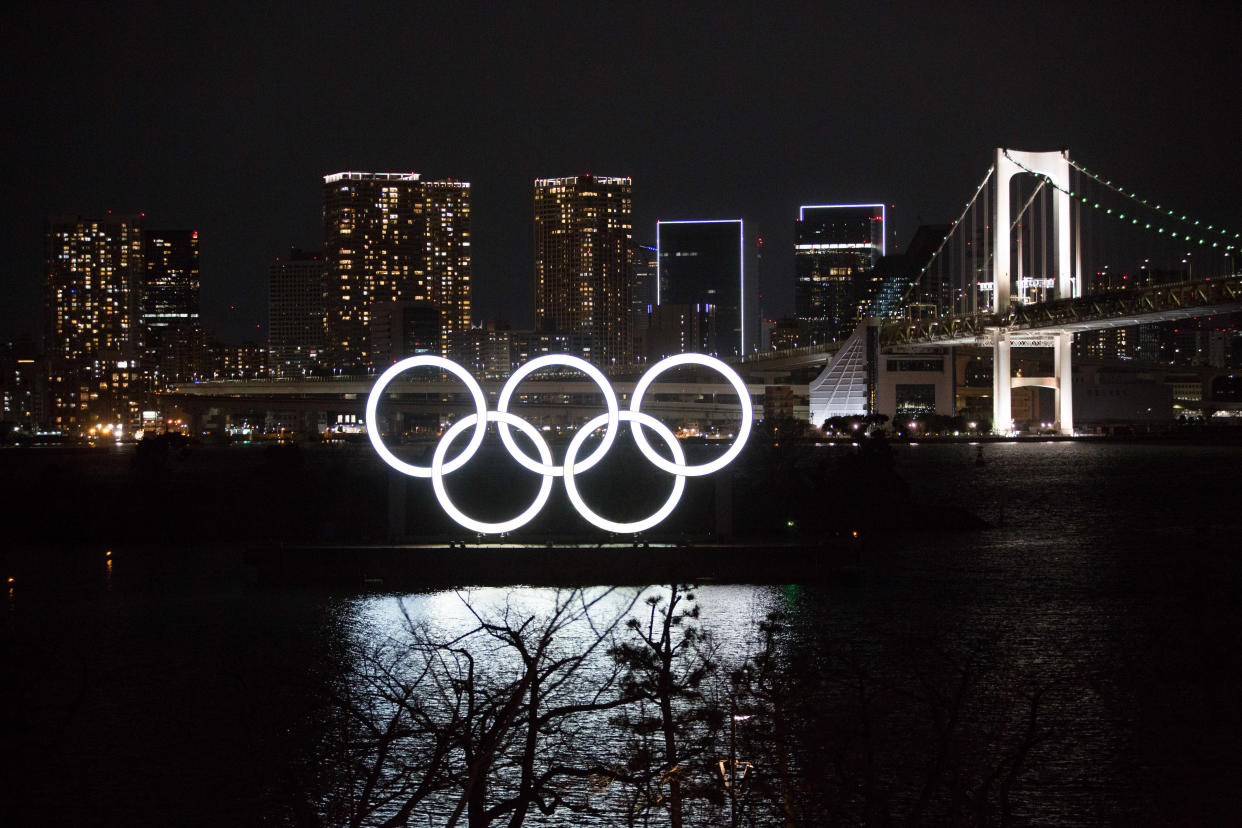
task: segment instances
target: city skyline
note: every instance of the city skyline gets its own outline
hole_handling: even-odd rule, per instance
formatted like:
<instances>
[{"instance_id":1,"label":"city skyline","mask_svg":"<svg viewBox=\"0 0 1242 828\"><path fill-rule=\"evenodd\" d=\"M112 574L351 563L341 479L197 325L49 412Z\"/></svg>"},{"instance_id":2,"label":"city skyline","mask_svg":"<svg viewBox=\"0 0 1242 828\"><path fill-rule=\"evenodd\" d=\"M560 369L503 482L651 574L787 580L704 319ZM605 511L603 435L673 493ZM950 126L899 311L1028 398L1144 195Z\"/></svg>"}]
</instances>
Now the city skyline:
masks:
<instances>
[{"instance_id":1,"label":"city skyline","mask_svg":"<svg viewBox=\"0 0 1242 828\"><path fill-rule=\"evenodd\" d=\"M2 95L7 198L0 199L0 576L6 580L4 825L636 825L687 828L901 824L1229 825L1242 813L1238 715L1242 516L1233 479L1242 460L1242 201L1231 115L1242 103L1242 5L1203 0L1167 3L666 2L435 1L373 4L42 0L5 10L8 76Z\"/></svg>"},{"instance_id":2,"label":"city skyline","mask_svg":"<svg viewBox=\"0 0 1242 828\"><path fill-rule=\"evenodd\" d=\"M17 65L56 66L6 90L12 188L24 198L5 203L5 242L0 260L8 300L0 311L0 339L35 330L29 310L40 303L42 224L50 214L144 211L165 227L193 227L202 233L203 322L231 340L242 339L266 321L264 274L274 252L320 246L318 176L340 169L410 169L472 181L476 319L522 311L514 325L531 325L529 184L535 177L597 173L633 177L635 241L644 243L661 216L727 215L744 217L768 243L760 287L772 317L792 312L792 219L798 203L884 201L890 204L891 241L905 245L917 224L950 221L986 169L994 147L1068 148L1087 165L1210 221L1242 225L1242 209L1213 160L1228 157L1229 139L1220 114L1236 109L1236 90L1203 79L1237 77L1238 55L1228 42L1234 13L1212 7L1157 9L1047 7L1033 18L1008 6L943 11L914 8L799 7L781 15L729 3L705 12L642 3L622 8L510 10L460 4L359 15L310 6L291 14L226 5L207 13L132 6L133 15L81 6L68 15L42 6L12 15ZM100 68L116 75L106 86L92 80ZM1059 35L1031 38L1029 27Z\"/></svg>"}]
</instances>

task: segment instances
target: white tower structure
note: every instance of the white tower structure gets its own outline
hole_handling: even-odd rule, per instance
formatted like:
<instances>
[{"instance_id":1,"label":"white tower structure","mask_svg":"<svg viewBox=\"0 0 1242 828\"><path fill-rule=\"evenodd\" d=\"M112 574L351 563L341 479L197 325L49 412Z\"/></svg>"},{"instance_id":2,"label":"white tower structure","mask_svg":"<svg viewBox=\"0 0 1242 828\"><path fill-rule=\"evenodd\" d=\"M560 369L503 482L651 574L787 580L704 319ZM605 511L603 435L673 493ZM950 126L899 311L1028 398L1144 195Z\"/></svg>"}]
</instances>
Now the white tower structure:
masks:
<instances>
[{"instance_id":1,"label":"white tower structure","mask_svg":"<svg viewBox=\"0 0 1242 828\"><path fill-rule=\"evenodd\" d=\"M1011 307L1013 284L1011 258L1009 182L1014 175L1025 173L1045 176L1054 187L1053 216L1057 271L1052 286L1054 300L1082 296L1082 273L1074 273L1071 262L1070 173L1068 151L1032 152L997 148L995 166L997 188L992 219L997 235L993 259L993 287L990 311L995 314L1007 314ZM1073 333L1058 333L1035 336L1013 335L1004 327L991 330L993 349L993 429L1002 435L1012 429L1011 389L1020 386L1050 387L1054 390L1059 431L1064 434L1073 434L1071 350ZM1011 347L1051 347L1053 351L1054 375L1050 377L1023 377L1016 381L1011 375Z\"/></svg>"},{"instance_id":2,"label":"white tower structure","mask_svg":"<svg viewBox=\"0 0 1242 828\"><path fill-rule=\"evenodd\" d=\"M993 227L1005 235L997 240L993 259L993 280L994 288L991 312L1004 313L1009 310L1012 288L1011 247L1007 229L1011 224L1009 193L1009 184L1013 176L1024 172L1046 176L1054 187L1053 215L1056 250L1057 271L1055 287L1055 299L1072 298L1082 295L1081 274L1074 274L1071 267L1070 168L1067 151L1029 152L997 148L995 161L997 196L993 201L994 205Z\"/></svg>"}]
</instances>

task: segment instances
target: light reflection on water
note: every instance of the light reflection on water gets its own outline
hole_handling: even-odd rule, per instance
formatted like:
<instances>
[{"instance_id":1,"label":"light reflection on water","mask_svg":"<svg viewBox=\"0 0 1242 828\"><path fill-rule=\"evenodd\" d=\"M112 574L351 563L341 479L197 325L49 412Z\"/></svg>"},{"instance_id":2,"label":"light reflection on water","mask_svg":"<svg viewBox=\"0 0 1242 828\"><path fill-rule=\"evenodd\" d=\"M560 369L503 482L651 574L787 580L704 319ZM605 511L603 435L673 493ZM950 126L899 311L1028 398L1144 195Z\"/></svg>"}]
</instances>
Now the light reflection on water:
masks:
<instances>
[{"instance_id":1,"label":"light reflection on water","mask_svg":"<svg viewBox=\"0 0 1242 828\"><path fill-rule=\"evenodd\" d=\"M1001 758L1021 734L1003 723L1038 692L1040 721L1049 731L1032 747L1013 795L1015 816L1030 823L1099 822L1132 819L1211 819L1221 800L1209 790L1239 769L1237 756L1228 748L1237 718L1215 703L1236 686L1238 628L1225 600L1240 576L1236 548L1241 514L1231 481L1242 457L1237 447L1059 443L984 445L984 466L975 465L977 447L965 445L894 446L895 463L917 501L965 506L993 524L993 528L969 533L915 532L883 542L870 539L860 571L833 583L786 587L700 586L701 625L713 635L723 661L735 662L753 647L754 622L775 608L789 616L790 669L818 694L826 722L814 722L824 757L850 758L829 742L847 730L832 714L862 715L833 677L850 668L861 673L880 699L871 710L886 733L890 779L918 780L919 745L904 745L900 732L924 733L929 712L919 686L970 673L975 732L961 733L962 749L982 763ZM455 592L360 597L351 604L352 635L362 638L401 633L400 603L415 617L452 631L474 622ZM550 589L472 590L473 605L493 612L507 602L535 611L549 600ZM910 805L918 785L895 782L889 803L898 816Z\"/></svg>"},{"instance_id":2,"label":"light reflection on water","mask_svg":"<svg viewBox=\"0 0 1242 828\"><path fill-rule=\"evenodd\" d=\"M874 748L875 792L893 821L903 821L926 773L938 693L968 671L971 691L956 749L971 774L1013 746L1017 733L1005 728L1031 690L1044 689L1039 720L1050 732L1033 747L1011 792L1015 821L1037 824L1225 824L1240 812L1242 631L1235 608L1242 584L1238 549L1242 518L1237 482L1242 450L1235 446L1130 445L1115 443L983 444L984 466L975 466L976 446L928 443L893 447L895 465L919 502L963 506L994 525L971 532L914 532L884 540L866 536L860 566L834 581L778 587L708 585L697 587L702 626L713 634L723 660L735 660L751 648L753 621L776 608L788 614L786 669L808 705L795 738L803 763L857 782L865 747ZM473 621L456 593L377 594L252 584L241 572L241 549L116 548L100 547L81 551L90 583L75 582L76 557L66 554L45 594L28 578L10 586L5 624L5 728L24 766L13 785L30 823L42 803L66 799L66 821L176 825L190 799L218 825L251 822L258 801L279 813L290 756L317 736L298 732L302 705L350 656L346 644L402 636L401 608L446 632L467 629ZM469 592L479 610L546 608L553 591L520 587ZM826 778L813 778L839 823L881 819L862 810L858 791ZM586 733L606 747L618 743L601 720ZM557 813L546 824L575 824L574 817ZM607 607L618 607L628 591L618 590ZM114 548L115 569L103 556Z\"/></svg>"},{"instance_id":3,"label":"light reflection on water","mask_svg":"<svg viewBox=\"0 0 1242 828\"><path fill-rule=\"evenodd\" d=\"M536 639L538 623L528 624L527 618L547 618L566 605L583 616L557 633L549 663L577 652L591 652L576 679L544 701L544 708L587 702L600 690L606 700L616 695L619 672L608 647L621 641L638 642L624 622L632 617L645 625L654 610L648 598L666 607L671 588L588 588L581 591L520 587L358 597L347 604L348 629L356 659L352 692L361 698L376 675L375 645L391 645L397 653L416 640L444 642L439 652L451 657L454 648L468 648L474 657L476 677L496 688L522 676L522 661L515 650L486 635L468 635L483 623L526 629L528 643ZM783 603L780 588L708 584L683 594L679 611L695 605L703 608L698 618L683 623L711 633L697 646L720 669L708 679L707 694L719 704L727 675L757 650L756 633L758 622ZM574 715L566 732L546 737L561 761L582 766L625 767L635 734L620 727L614 719L620 708ZM537 814L528 815L526 824L540 824L613 825L626 810L605 792L597 792L591 802L602 813L559 815L547 822ZM456 800L450 795L434 795L415 810L415 821L445 822ZM421 699L446 722L442 679L419 683ZM515 770L504 765L489 776L492 796L515 791ZM718 808L698 800L687 806L687 816L698 814L689 824L713 823L721 817ZM583 805L590 799L585 781L569 779L563 783L566 800ZM418 657L398 662L408 678L421 673L425 663ZM710 754L717 758L728 755L724 743L718 743ZM386 678L394 673L391 660L384 660L381 672ZM381 807L376 819L392 816L392 806ZM544 680L550 686L558 683L555 671ZM541 749L539 762L547 762L547 749ZM604 645L589 649L604 634Z\"/></svg>"},{"instance_id":4,"label":"light reflection on water","mask_svg":"<svg viewBox=\"0 0 1242 828\"><path fill-rule=\"evenodd\" d=\"M479 587L460 591L450 590L428 593L394 594L360 596L350 601L351 633L358 642L385 637L401 639L408 622L430 624L437 632L450 637L463 633L477 625L480 617L493 620L507 610L515 617L537 616L550 612L557 595L566 592L546 587ZM745 642L735 631L749 630L778 604L779 588L730 585L701 585L692 590L703 610L699 623L723 636L722 644L731 647ZM607 594L591 613L596 618L609 618L634 604L632 615L643 615L643 600L650 596L667 598L668 588L617 588L597 587L586 590L587 599Z\"/></svg>"}]
</instances>

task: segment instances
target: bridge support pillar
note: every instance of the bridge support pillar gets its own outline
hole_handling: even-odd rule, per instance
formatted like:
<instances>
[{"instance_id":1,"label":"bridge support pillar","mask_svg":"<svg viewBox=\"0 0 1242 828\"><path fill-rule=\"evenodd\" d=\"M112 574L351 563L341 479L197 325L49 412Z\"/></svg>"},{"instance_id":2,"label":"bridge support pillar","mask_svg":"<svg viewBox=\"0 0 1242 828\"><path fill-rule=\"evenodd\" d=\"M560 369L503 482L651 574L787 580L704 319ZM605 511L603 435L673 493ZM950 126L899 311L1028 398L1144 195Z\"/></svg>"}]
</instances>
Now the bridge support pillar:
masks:
<instances>
[{"instance_id":1,"label":"bridge support pillar","mask_svg":"<svg viewBox=\"0 0 1242 828\"><path fill-rule=\"evenodd\" d=\"M993 432L999 435L1008 434L1012 427L1011 388L1011 355L1010 334L1004 329L993 329Z\"/></svg>"},{"instance_id":2,"label":"bridge support pillar","mask_svg":"<svg viewBox=\"0 0 1242 828\"><path fill-rule=\"evenodd\" d=\"M1072 352L1073 332L1060 332L1055 334L1054 355L1054 370L1057 381L1056 396L1056 406L1060 433L1064 435L1074 434L1073 409L1073 385L1071 356Z\"/></svg>"}]
</instances>

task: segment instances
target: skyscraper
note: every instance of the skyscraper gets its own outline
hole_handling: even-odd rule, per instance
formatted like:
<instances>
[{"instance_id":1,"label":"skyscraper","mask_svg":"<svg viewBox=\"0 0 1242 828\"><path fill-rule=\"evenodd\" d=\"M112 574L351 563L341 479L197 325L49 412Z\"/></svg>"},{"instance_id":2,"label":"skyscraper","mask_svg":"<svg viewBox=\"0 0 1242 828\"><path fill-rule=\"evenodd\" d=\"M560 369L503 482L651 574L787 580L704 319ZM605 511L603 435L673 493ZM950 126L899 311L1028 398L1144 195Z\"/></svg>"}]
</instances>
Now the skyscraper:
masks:
<instances>
[{"instance_id":1,"label":"skyscraper","mask_svg":"<svg viewBox=\"0 0 1242 828\"><path fill-rule=\"evenodd\" d=\"M744 294L745 261L745 239L744 222L740 219L657 221L658 303L661 307L678 306L676 314L662 314L661 321L694 320L695 335L684 331L670 339L667 332L661 337L667 342L681 342L685 349L728 356L745 353L744 314L747 310Z\"/></svg>"},{"instance_id":2,"label":"skyscraper","mask_svg":"<svg viewBox=\"0 0 1242 828\"><path fill-rule=\"evenodd\" d=\"M537 328L543 332L562 332L571 336L589 335L591 361L602 366L628 363L631 358L629 280L629 262L632 231L632 186L630 178L583 175L574 177L536 179L534 188L535 310Z\"/></svg>"},{"instance_id":3,"label":"skyscraper","mask_svg":"<svg viewBox=\"0 0 1242 828\"><path fill-rule=\"evenodd\" d=\"M444 343L452 332L469 328L471 308L470 183L457 181L422 181L417 173L343 172L324 176L325 280L325 345L331 367L351 372L371 367L369 336L371 304L404 301L430 301L440 308Z\"/></svg>"},{"instance_id":4,"label":"skyscraper","mask_svg":"<svg viewBox=\"0 0 1242 828\"><path fill-rule=\"evenodd\" d=\"M942 290L942 285L934 284L930 277L917 291L915 287L921 274L929 264L953 226L949 224L919 225L903 252L885 255L877 264L874 272L880 281L880 286L870 304L867 315L874 317L892 317L910 313L917 316L929 311L934 313L937 307L945 307L948 298ZM972 252L982 245L972 244L970 248Z\"/></svg>"},{"instance_id":5,"label":"skyscraper","mask_svg":"<svg viewBox=\"0 0 1242 828\"><path fill-rule=\"evenodd\" d=\"M885 253L885 204L850 205L807 205L800 207L798 219L795 224L795 313L805 328L809 344L847 337L867 314L868 306L878 287L874 271L876 263Z\"/></svg>"},{"instance_id":6,"label":"skyscraper","mask_svg":"<svg viewBox=\"0 0 1242 828\"><path fill-rule=\"evenodd\" d=\"M45 305L50 404L45 425L78 437L97 425L113 429L118 425L130 432L140 424L139 317L139 300L143 275L143 236L140 215L110 215L95 217L62 217L49 219L45 238L46 284Z\"/></svg>"},{"instance_id":7,"label":"skyscraper","mask_svg":"<svg viewBox=\"0 0 1242 828\"><path fill-rule=\"evenodd\" d=\"M322 253L292 248L288 255L276 258L269 267L268 295L269 301L269 330L268 369L271 376L301 376L319 366L324 344L324 259Z\"/></svg>"},{"instance_id":8,"label":"skyscraper","mask_svg":"<svg viewBox=\"0 0 1242 828\"><path fill-rule=\"evenodd\" d=\"M440 339L442 349L446 348L456 334L470 329L472 320L470 183L446 180L422 182L421 206L423 213L425 267L430 289L430 300L438 307L440 315Z\"/></svg>"},{"instance_id":9,"label":"skyscraper","mask_svg":"<svg viewBox=\"0 0 1242 828\"><path fill-rule=\"evenodd\" d=\"M201 328L199 312L200 277L199 272L199 233L193 230L149 230L144 233L144 272L140 303L142 346L142 372L148 390L157 390L179 383L193 382L201 372Z\"/></svg>"},{"instance_id":10,"label":"skyscraper","mask_svg":"<svg viewBox=\"0 0 1242 828\"><path fill-rule=\"evenodd\" d=\"M645 359L649 350L647 333L650 322L650 316L657 304L657 293L656 282L658 271L657 249L653 246L644 244L632 244L630 251L630 317L631 355L636 359Z\"/></svg>"},{"instance_id":11,"label":"skyscraper","mask_svg":"<svg viewBox=\"0 0 1242 828\"><path fill-rule=\"evenodd\" d=\"M425 354L440 355L443 351L441 313L434 303L423 301L399 301L399 302L372 305L370 343L376 364L388 365L410 356Z\"/></svg>"}]
</instances>

